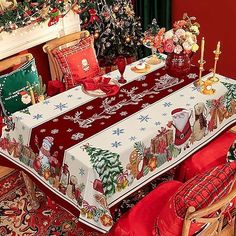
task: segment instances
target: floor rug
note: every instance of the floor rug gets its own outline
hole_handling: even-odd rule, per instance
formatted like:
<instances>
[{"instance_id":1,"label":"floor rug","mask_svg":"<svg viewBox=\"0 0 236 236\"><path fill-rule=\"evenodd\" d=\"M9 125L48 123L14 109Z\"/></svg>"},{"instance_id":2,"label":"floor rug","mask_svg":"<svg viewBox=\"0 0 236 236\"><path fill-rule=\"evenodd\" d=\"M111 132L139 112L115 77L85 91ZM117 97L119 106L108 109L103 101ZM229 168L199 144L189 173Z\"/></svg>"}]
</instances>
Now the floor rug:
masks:
<instances>
[{"instance_id":1,"label":"floor rug","mask_svg":"<svg viewBox=\"0 0 236 236\"><path fill-rule=\"evenodd\" d=\"M47 204L46 198L41 191L37 190L37 197L40 202L40 208L37 210L32 210L30 205L28 196L23 179L19 171L15 171L0 179L0 236L30 236L34 235L41 236L99 236L104 234L99 233L79 222L76 217L57 204L52 210Z\"/></svg>"},{"instance_id":2,"label":"floor rug","mask_svg":"<svg viewBox=\"0 0 236 236\"><path fill-rule=\"evenodd\" d=\"M19 171L15 171L0 179L0 236L56 236L104 236L105 234L100 233L79 222L77 218L60 206L55 203L52 209L47 203L45 195L38 189L36 193L41 206L36 211L31 208L29 199L23 179ZM113 221L117 221L125 212L131 208L146 195L151 191L161 182L169 180L173 177L173 173L170 171L163 176L159 177L130 196L122 201L117 205L112 208Z\"/></svg>"}]
</instances>

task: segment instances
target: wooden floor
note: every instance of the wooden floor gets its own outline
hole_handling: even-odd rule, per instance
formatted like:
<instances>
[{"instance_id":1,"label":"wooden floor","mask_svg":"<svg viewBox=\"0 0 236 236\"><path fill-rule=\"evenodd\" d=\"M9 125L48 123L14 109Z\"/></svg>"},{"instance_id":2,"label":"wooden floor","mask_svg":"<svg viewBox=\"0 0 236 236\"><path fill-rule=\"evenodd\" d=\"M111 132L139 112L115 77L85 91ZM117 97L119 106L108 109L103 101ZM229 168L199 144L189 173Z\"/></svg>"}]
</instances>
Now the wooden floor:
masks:
<instances>
[{"instance_id":1,"label":"wooden floor","mask_svg":"<svg viewBox=\"0 0 236 236\"><path fill-rule=\"evenodd\" d=\"M228 226L226 227L221 235L222 236L234 236L233 231L233 224L232 226ZM8 174L12 171L14 170L6 167L0 167L0 178Z\"/></svg>"}]
</instances>

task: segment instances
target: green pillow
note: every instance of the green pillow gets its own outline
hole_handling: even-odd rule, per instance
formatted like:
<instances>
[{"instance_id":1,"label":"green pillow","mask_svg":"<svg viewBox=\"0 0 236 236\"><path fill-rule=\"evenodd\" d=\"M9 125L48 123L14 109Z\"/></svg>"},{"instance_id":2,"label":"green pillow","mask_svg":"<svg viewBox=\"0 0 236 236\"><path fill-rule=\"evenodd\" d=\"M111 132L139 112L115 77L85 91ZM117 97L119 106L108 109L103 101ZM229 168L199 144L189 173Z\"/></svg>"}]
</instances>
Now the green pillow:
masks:
<instances>
[{"instance_id":1,"label":"green pillow","mask_svg":"<svg viewBox=\"0 0 236 236\"><path fill-rule=\"evenodd\" d=\"M8 116L17 111L23 110L32 104L31 100L30 91L32 87L33 92L39 85L39 79L34 59L32 59L25 63L17 69L7 74L0 76L0 100L3 111L4 114Z\"/></svg>"}]
</instances>

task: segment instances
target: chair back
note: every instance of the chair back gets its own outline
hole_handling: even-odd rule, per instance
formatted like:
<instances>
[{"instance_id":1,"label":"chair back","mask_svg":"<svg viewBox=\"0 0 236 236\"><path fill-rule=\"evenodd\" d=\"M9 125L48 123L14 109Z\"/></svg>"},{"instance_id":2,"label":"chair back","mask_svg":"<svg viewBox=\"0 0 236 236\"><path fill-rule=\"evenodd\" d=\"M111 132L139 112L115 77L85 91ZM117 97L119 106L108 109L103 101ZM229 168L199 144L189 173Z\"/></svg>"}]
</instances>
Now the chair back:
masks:
<instances>
[{"instance_id":1,"label":"chair back","mask_svg":"<svg viewBox=\"0 0 236 236\"><path fill-rule=\"evenodd\" d=\"M73 42L78 41L89 36L90 35L89 31L84 30L86 31L81 31L74 33L58 38L52 40L46 43L43 47L43 51L48 54L49 60L51 67L52 80L57 80L62 81L62 77L63 75L59 65L58 64L52 52L53 48L54 49Z\"/></svg>"},{"instance_id":2,"label":"chair back","mask_svg":"<svg viewBox=\"0 0 236 236\"><path fill-rule=\"evenodd\" d=\"M226 218L227 214L232 214L228 211L230 207L230 204L232 201L236 196L236 188L233 188L236 179L236 175L235 175L231 188L231 189L227 195L226 195L222 198L211 205L207 207L200 209L196 210L193 206L189 207L186 213L183 225L182 236L188 236L191 224L192 223L201 223L205 225L199 234L196 235L203 236L213 236L220 235L222 231L224 218Z\"/></svg>"},{"instance_id":3,"label":"chair back","mask_svg":"<svg viewBox=\"0 0 236 236\"><path fill-rule=\"evenodd\" d=\"M28 53L24 54L15 56L5 59L1 60L0 63L0 72L1 72L8 69L13 67L24 63L32 59L33 57L34 56L30 53Z\"/></svg>"}]
</instances>

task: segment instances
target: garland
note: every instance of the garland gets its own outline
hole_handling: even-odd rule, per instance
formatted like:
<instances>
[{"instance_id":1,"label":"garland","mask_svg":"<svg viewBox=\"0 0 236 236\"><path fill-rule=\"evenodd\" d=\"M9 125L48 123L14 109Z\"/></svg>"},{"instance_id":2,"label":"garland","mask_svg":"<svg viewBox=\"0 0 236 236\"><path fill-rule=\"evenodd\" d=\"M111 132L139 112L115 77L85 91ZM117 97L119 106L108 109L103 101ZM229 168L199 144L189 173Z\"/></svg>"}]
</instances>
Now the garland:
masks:
<instances>
[{"instance_id":1,"label":"garland","mask_svg":"<svg viewBox=\"0 0 236 236\"><path fill-rule=\"evenodd\" d=\"M19 28L34 24L39 24L49 19L48 26L52 26L58 22L60 18L64 17L72 7L72 3L70 1L60 0L35 0L29 1L31 0L25 0L17 2L16 0L0 0L0 34L2 31L11 32Z\"/></svg>"}]
</instances>

